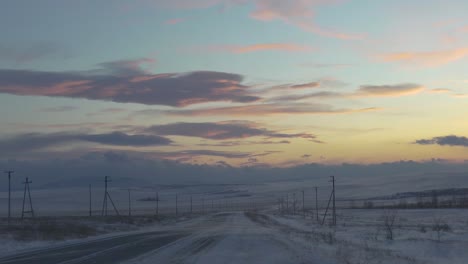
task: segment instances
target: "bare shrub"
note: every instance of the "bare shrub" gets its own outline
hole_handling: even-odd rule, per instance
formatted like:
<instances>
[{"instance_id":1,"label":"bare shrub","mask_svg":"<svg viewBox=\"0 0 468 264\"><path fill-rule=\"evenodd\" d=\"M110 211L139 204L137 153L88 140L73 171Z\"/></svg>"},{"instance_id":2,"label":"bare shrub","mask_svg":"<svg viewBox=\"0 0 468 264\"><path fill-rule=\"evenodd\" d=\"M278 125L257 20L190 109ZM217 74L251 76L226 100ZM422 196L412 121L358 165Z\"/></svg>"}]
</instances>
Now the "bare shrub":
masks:
<instances>
[{"instance_id":1,"label":"bare shrub","mask_svg":"<svg viewBox=\"0 0 468 264\"><path fill-rule=\"evenodd\" d=\"M426 226L422 224L421 223L418 227L420 232L422 233L426 233L427 231Z\"/></svg>"},{"instance_id":2,"label":"bare shrub","mask_svg":"<svg viewBox=\"0 0 468 264\"><path fill-rule=\"evenodd\" d=\"M386 232L386 239L391 240L395 239L394 238L394 228L395 230L397 220L398 212L396 209L385 209L383 213L382 218L381 216L383 222L382 223L384 228Z\"/></svg>"}]
</instances>

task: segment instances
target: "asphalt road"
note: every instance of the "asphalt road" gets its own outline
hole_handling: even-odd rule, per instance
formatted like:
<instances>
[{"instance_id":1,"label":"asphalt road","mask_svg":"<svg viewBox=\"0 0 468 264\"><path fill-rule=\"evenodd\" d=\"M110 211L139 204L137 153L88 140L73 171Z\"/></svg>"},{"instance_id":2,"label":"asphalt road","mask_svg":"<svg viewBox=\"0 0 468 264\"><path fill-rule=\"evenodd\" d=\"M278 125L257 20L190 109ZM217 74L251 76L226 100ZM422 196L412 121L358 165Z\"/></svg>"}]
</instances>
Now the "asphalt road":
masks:
<instances>
[{"instance_id":1,"label":"asphalt road","mask_svg":"<svg viewBox=\"0 0 468 264\"><path fill-rule=\"evenodd\" d=\"M90 263L108 264L115 263L129 259L147 252L161 247L191 234L187 232L165 231L163 232L152 232L140 234L133 234L85 242L69 245L50 248L13 255L0 258L0 263L4 264L33 264L37 263L50 264L67 264Z\"/></svg>"},{"instance_id":2,"label":"asphalt road","mask_svg":"<svg viewBox=\"0 0 468 264\"><path fill-rule=\"evenodd\" d=\"M286 243L271 236L272 230L265 228L271 225L265 216L239 213L220 213L190 223L185 226L174 226L163 231L142 232L97 239L88 241L41 249L0 257L0 264L73 264L84 263L88 264L141 263L145 264L164 263L265 263L299 263L295 252Z\"/></svg>"}]
</instances>

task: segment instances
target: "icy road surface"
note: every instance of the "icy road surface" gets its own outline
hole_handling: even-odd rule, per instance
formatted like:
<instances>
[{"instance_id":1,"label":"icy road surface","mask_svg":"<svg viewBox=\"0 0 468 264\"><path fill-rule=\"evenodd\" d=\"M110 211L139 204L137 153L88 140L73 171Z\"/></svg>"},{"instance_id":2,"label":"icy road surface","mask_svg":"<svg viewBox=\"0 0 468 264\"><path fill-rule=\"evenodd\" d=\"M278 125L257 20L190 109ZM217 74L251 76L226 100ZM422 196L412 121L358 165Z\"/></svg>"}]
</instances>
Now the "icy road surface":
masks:
<instances>
[{"instance_id":1,"label":"icy road surface","mask_svg":"<svg viewBox=\"0 0 468 264\"><path fill-rule=\"evenodd\" d=\"M278 236L271 228L266 227L265 223L261 221L261 215L238 213L222 213L216 214L194 223L165 230L130 234L55 247L46 248L0 258L0 263L18 264L35 263L59 264L92 263L106 264L115 263L141 264L166 263L329 263L322 261L318 262L315 258L306 254L285 237Z\"/></svg>"}]
</instances>

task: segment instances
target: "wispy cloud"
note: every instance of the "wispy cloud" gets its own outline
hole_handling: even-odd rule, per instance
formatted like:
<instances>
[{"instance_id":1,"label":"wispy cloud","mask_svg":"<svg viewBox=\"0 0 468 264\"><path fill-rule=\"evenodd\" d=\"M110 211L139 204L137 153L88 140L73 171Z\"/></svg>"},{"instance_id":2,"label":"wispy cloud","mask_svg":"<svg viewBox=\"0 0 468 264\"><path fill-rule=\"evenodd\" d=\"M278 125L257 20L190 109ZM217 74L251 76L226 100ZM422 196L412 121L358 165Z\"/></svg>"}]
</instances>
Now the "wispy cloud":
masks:
<instances>
[{"instance_id":1,"label":"wispy cloud","mask_svg":"<svg viewBox=\"0 0 468 264\"><path fill-rule=\"evenodd\" d=\"M382 54L376 57L379 59L386 62L397 62L404 63L409 65L427 67L431 67L438 66L446 64L465 58L468 54L468 48L457 48L459 49L436 51L414 52L402 52Z\"/></svg>"},{"instance_id":2,"label":"wispy cloud","mask_svg":"<svg viewBox=\"0 0 468 264\"><path fill-rule=\"evenodd\" d=\"M255 9L251 12L250 16L255 19L263 21L267 21L280 20L299 27L306 31L308 31L322 36L341 39L360 39L364 37L362 34L346 33L330 29L326 29L313 22L315 15L315 8L320 5L324 5L332 3L336 3L339 1L327 0L311 0L289 1L265 0L255 0Z\"/></svg>"},{"instance_id":3,"label":"wispy cloud","mask_svg":"<svg viewBox=\"0 0 468 264\"><path fill-rule=\"evenodd\" d=\"M456 94L454 94L453 97L458 98L468 98L468 94L464 94L458 93Z\"/></svg>"},{"instance_id":4,"label":"wispy cloud","mask_svg":"<svg viewBox=\"0 0 468 264\"><path fill-rule=\"evenodd\" d=\"M24 44L9 45L4 43L0 43L0 60L4 61L8 61L20 64L32 62L41 59L55 57L60 57L64 58L68 56L65 53L62 48L55 44L49 43L36 43L24 45Z\"/></svg>"},{"instance_id":5,"label":"wispy cloud","mask_svg":"<svg viewBox=\"0 0 468 264\"><path fill-rule=\"evenodd\" d=\"M449 93L453 92L453 90L445 88L433 88L435 89L431 89L426 92L437 94L445 93Z\"/></svg>"},{"instance_id":6,"label":"wispy cloud","mask_svg":"<svg viewBox=\"0 0 468 264\"><path fill-rule=\"evenodd\" d=\"M287 144L292 143L288 140L282 140L278 141L266 140L257 141L245 140L247 141L242 140L238 140L236 141L224 141L216 143L203 143L197 144L198 146L211 147L233 147L249 145L268 145Z\"/></svg>"},{"instance_id":7,"label":"wispy cloud","mask_svg":"<svg viewBox=\"0 0 468 264\"><path fill-rule=\"evenodd\" d=\"M414 142L415 144L426 145L432 145L453 146L457 146L468 147L468 138L463 136L450 135L446 136L434 137L430 139L421 139L417 140Z\"/></svg>"},{"instance_id":8,"label":"wispy cloud","mask_svg":"<svg viewBox=\"0 0 468 264\"><path fill-rule=\"evenodd\" d=\"M78 107L74 106L59 106L55 107L49 107L41 108L40 111L45 112L66 112L73 111L78 109Z\"/></svg>"},{"instance_id":9,"label":"wispy cloud","mask_svg":"<svg viewBox=\"0 0 468 264\"><path fill-rule=\"evenodd\" d=\"M213 46L209 47L209 50L216 51L225 51L238 54L266 51L274 51L297 52L309 52L317 50L313 47L308 45L304 45L292 43L263 43L259 44L256 44L240 46L233 45L217 46Z\"/></svg>"},{"instance_id":10,"label":"wispy cloud","mask_svg":"<svg viewBox=\"0 0 468 264\"><path fill-rule=\"evenodd\" d=\"M101 69L95 72L99 73L110 74L114 75L123 76L129 76L140 75L151 74L143 68L147 65L154 67L156 63L156 60L151 58L139 58L141 59L127 60L121 60L101 63L97 65L101 67Z\"/></svg>"},{"instance_id":11,"label":"wispy cloud","mask_svg":"<svg viewBox=\"0 0 468 264\"><path fill-rule=\"evenodd\" d=\"M296 84L289 87L296 89L300 89L313 88L319 88L320 86L320 82L310 82L308 83Z\"/></svg>"},{"instance_id":12,"label":"wispy cloud","mask_svg":"<svg viewBox=\"0 0 468 264\"><path fill-rule=\"evenodd\" d=\"M323 92L319 92L304 94L296 94L277 96L268 99L265 101L272 102L284 103L286 102L297 101L301 101L314 98L315 99L322 99L339 98L343 98L347 97L347 94L343 93L322 91Z\"/></svg>"},{"instance_id":13,"label":"wispy cloud","mask_svg":"<svg viewBox=\"0 0 468 264\"><path fill-rule=\"evenodd\" d=\"M169 19L164 22L164 24L169 25L174 25L179 24L185 21L185 19L183 18L171 18L173 19Z\"/></svg>"},{"instance_id":14,"label":"wispy cloud","mask_svg":"<svg viewBox=\"0 0 468 264\"><path fill-rule=\"evenodd\" d=\"M173 151L153 151L145 154L148 158L157 159L168 159L187 162L199 157L205 157L203 156L212 157L219 157L229 159L246 159L256 157L261 157L266 156L280 152L278 151L250 152L234 151L225 151L202 149L187 149L189 150Z\"/></svg>"},{"instance_id":15,"label":"wispy cloud","mask_svg":"<svg viewBox=\"0 0 468 264\"><path fill-rule=\"evenodd\" d=\"M265 22L279 20L295 26L312 33L331 38L346 39L360 39L364 37L364 34L348 33L336 30L325 28L314 22L317 7L322 5L337 4L343 0L303 0L289 1L267 0L199 0L195 1L177 0L154 0L146 3L150 3L154 6L160 8L199 9L203 9L217 6L223 9L233 6L249 4L253 6L253 10L248 15L253 19Z\"/></svg>"},{"instance_id":16,"label":"wispy cloud","mask_svg":"<svg viewBox=\"0 0 468 264\"><path fill-rule=\"evenodd\" d=\"M406 83L408 84L384 85L364 85L359 88L354 94L354 96L367 97L388 97L403 96L415 94L419 93L425 89L423 85L416 84Z\"/></svg>"},{"instance_id":17,"label":"wispy cloud","mask_svg":"<svg viewBox=\"0 0 468 264\"><path fill-rule=\"evenodd\" d=\"M203 156L223 157L226 158L248 158L255 154L248 152L227 151L207 150L183 150L181 151L168 152L164 152L154 153L160 158L173 158L179 159L187 157L194 158L192 157Z\"/></svg>"},{"instance_id":18,"label":"wispy cloud","mask_svg":"<svg viewBox=\"0 0 468 264\"><path fill-rule=\"evenodd\" d=\"M156 146L169 145L173 142L167 138L155 135L129 135L124 133L118 132L99 134L89 134L73 132L59 132L57 133L42 134L40 133L28 133L0 139L0 148L7 153L27 151L32 151L40 149L45 149L51 147L56 147L78 142L85 142L113 146L128 146L137 147Z\"/></svg>"},{"instance_id":19,"label":"wispy cloud","mask_svg":"<svg viewBox=\"0 0 468 264\"><path fill-rule=\"evenodd\" d=\"M353 64L344 64L322 63L303 63L298 66L313 68L344 68L353 66Z\"/></svg>"},{"instance_id":20,"label":"wispy cloud","mask_svg":"<svg viewBox=\"0 0 468 264\"><path fill-rule=\"evenodd\" d=\"M322 99L345 98L368 97L398 97L411 95L419 93L424 90L423 86L416 84L397 84L395 85L364 85L359 87L356 91L347 93L343 92L337 92L323 91L311 93L301 94L293 94L283 95L272 97L265 100L271 102L283 103L296 101L300 101L310 99Z\"/></svg>"},{"instance_id":21,"label":"wispy cloud","mask_svg":"<svg viewBox=\"0 0 468 264\"><path fill-rule=\"evenodd\" d=\"M144 132L149 133L154 133L158 135L171 136L177 136L198 137L207 139L218 140L232 139L253 137L280 138L304 138L318 143L317 136L309 133L283 133L260 127L257 123L246 121L224 121L226 122L208 123L210 122L202 123L188 123L184 122L160 125L155 125L145 129Z\"/></svg>"},{"instance_id":22,"label":"wispy cloud","mask_svg":"<svg viewBox=\"0 0 468 264\"><path fill-rule=\"evenodd\" d=\"M187 110L173 110L165 111L166 114L182 116L250 116L254 115L261 116L275 115L296 114L346 114L367 112L371 112L381 110L381 108L374 107L357 109L337 109L329 105L309 103L305 104L297 104L285 105L268 103L266 104L257 104L241 106L224 107Z\"/></svg>"},{"instance_id":23,"label":"wispy cloud","mask_svg":"<svg viewBox=\"0 0 468 264\"><path fill-rule=\"evenodd\" d=\"M123 108L106 108L99 111L91 113L88 113L87 116L96 116L110 114L121 113L127 111L127 109Z\"/></svg>"}]
</instances>

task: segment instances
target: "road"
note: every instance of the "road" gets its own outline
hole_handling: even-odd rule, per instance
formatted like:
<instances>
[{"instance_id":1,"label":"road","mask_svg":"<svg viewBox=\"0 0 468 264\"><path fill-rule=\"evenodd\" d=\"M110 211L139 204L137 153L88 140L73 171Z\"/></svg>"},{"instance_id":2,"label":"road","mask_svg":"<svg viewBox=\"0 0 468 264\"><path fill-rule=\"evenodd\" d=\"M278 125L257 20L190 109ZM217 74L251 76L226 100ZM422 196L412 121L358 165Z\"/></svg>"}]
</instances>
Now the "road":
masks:
<instances>
[{"instance_id":1,"label":"road","mask_svg":"<svg viewBox=\"0 0 468 264\"><path fill-rule=\"evenodd\" d=\"M306 263L305 255L286 239L279 239L265 223L248 214L240 213L222 213L214 215L192 225L164 230L124 235L32 251L0 258L0 264L29 264L33 263L54 264L67 264L90 263L108 264L115 263L137 264L170 263Z\"/></svg>"}]
</instances>

